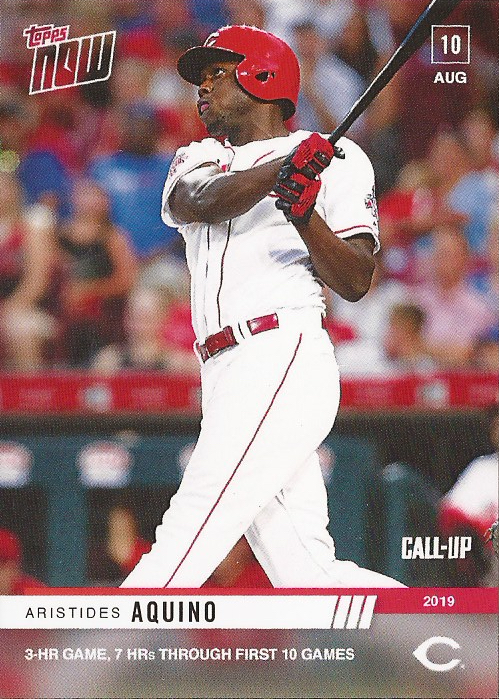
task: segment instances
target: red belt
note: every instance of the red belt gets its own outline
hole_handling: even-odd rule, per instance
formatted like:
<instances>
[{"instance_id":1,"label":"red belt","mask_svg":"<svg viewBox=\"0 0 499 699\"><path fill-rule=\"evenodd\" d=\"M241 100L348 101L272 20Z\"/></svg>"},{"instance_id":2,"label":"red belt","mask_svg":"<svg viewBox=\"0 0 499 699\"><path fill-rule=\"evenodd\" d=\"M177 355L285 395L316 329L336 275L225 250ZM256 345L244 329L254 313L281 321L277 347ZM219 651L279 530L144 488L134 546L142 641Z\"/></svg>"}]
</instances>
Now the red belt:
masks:
<instances>
[{"instance_id":1,"label":"red belt","mask_svg":"<svg viewBox=\"0 0 499 699\"><path fill-rule=\"evenodd\" d=\"M211 357L226 349L230 348L238 344L231 326L227 326L220 331L206 338L205 343L201 345L196 342L196 347L200 355L203 362L205 362ZM276 313L271 314L245 321L251 335L255 335L265 331L275 329L279 327L279 321Z\"/></svg>"}]
</instances>

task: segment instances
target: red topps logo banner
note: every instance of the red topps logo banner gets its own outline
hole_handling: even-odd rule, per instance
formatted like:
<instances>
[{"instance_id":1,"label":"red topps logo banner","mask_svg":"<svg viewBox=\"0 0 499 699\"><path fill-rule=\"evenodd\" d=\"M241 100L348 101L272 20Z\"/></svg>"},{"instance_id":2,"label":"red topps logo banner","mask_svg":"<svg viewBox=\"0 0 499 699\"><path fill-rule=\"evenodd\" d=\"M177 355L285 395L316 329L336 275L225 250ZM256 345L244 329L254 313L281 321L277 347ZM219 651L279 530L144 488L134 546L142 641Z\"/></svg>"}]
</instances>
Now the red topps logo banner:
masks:
<instances>
[{"instance_id":1,"label":"red topps logo banner","mask_svg":"<svg viewBox=\"0 0 499 699\"><path fill-rule=\"evenodd\" d=\"M52 24L48 25L38 25L34 24L24 30L23 35L27 37L27 47L31 49L41 46L45 46L67 40L69 34L69 25L61 27L56 27Z\"/></svg>"},{"instance_id":2,"label":"red topps logo banner","mask_svg":"<svg viewBox=\"0 0 499 699\"><path fill-rule=\"evenodd\" d=\"M23 34L27 39L27 48L34 49L29 94L34 94L102 81L109 79L112 68L116 36L116 31L112 31L69 39L69 25L58 27L51 25L38 25L34 24L24 30Z\"/></svg>"}]
</instances>

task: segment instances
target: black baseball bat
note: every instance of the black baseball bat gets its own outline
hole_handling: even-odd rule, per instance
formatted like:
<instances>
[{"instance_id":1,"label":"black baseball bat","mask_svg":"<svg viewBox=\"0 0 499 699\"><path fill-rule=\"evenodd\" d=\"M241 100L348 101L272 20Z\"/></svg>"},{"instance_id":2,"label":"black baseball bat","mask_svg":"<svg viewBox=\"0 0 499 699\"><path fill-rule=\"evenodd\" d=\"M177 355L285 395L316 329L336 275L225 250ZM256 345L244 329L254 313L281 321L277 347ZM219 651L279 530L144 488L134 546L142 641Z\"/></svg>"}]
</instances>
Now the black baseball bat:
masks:
<instances>
[{"instance_id":1,"label":"black baseball bat","mask_svg":"<svg viewBox=\"0 0 499 699\"><path fill-rule=\"evenodd\" d=\"M452 12L461 0L433 0L417 20L405 38L387 63L375 78L328 139L334 145L347 131L353 123L365 110L374 99L388 83L396 73L406 62L424 43L431 33L431 26L439 23Z\"/></svg>"}]
</instances>

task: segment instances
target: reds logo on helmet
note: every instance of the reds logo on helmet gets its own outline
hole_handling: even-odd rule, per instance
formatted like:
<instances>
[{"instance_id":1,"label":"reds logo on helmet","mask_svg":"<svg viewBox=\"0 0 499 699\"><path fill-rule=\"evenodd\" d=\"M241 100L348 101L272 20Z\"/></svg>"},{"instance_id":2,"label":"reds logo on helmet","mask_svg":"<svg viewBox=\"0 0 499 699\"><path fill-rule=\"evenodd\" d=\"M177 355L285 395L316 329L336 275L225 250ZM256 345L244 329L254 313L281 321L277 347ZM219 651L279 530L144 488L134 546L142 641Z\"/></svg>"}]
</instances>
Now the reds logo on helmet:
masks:
<instances>
[{"instance_id":1,"label":"reds logo on helmet","mask_svg":"<svg viewBox=\"0 0 499 699\"><path fill-rule=\"evenodd\" d=\"M201 84L201 73L204 67L217 60L237 60L236 78L240 86L248 93L265 101L281 101L285 119L293 115L296 109L300 80L300 71L297 57L287 43L275 35L257 28L243 25L235 25L223 27L209 35L203 46L196 46L186 51L179 59L177 65L178 71L184 79L196 85Z\"/></svg>"},{"instance_id":2,"label":"reds logo on helmet","mask_svg":"<svg viewBox=\"0 0 499 699\"><path fill-rule=\"evenodd\" d=\"M204 44L205 48L213 45L216 41L219 36L219 32L217 31L209 35Z\"/></svg>"}]
</instances>

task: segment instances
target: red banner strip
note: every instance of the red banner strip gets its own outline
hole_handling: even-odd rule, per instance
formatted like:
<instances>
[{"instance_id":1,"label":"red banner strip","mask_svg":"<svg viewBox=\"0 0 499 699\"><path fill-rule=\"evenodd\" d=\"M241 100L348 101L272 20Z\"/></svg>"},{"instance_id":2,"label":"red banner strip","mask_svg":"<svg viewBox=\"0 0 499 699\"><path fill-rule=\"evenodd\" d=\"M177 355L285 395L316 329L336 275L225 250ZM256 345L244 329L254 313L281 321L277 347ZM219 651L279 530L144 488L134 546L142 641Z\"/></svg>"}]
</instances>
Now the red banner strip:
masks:
<instances>
[{"instance_id":1,"label":"red banner strip","mask_svg":"<svg viewBox=\"0 0 499 699\"><path fill-rule=\"evenodd\" d=\"M152 372L146 373L131 372L114 376L96 376L91 374L54 372L39 374L0 374L0 413L98 413L125 412L158 413L199 413L200 403L199 381L195 378L187 378ZM496 374L483 374L478 372L438 373L421 376L410 375L364 379L342 378L342 408L363 410L376 409L398 409L411 408L424 410L456 408L485 408L498 400L498 378Z\"/></svg>"}]
</instances>

